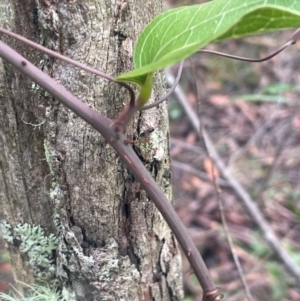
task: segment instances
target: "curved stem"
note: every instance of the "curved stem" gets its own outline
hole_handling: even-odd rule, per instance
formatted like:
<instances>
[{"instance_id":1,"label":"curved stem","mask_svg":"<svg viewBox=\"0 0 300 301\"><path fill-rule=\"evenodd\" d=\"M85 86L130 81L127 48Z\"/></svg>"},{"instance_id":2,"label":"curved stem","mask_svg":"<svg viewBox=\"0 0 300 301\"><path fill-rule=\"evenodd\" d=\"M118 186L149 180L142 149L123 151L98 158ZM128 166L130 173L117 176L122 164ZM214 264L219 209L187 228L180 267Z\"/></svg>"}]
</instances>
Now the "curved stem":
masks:
<instances>
[{"instance_id":1,"label":"curved stem","mask_svg":"<svg viewBox=\"0 0 300 301\"><path fill-rule=\"evenodd\" d=\"M53 79L44 73L7 45L0 41L0 56L25 75L30 78L54 97L97 130L115 150L123 161L146 192L166 221L174 234L187 258L204 292L208 292L205 300L209 301L218 300L219 296L215 296L216 288L204 262L198 250L189 235L186 229L176 213L172 205L145 167L129 144L127 139L121 131L117 133L111 126L113 122L109 119L102 116L90 108Z\"/></svg>"},{"instance_id":2,"label":"curved stem","mask_svg":"<svg viewBox=\"0 0 300 301\"><path fill-rule=\"evenodd\" d=\"M205 53L212 54L228 58L236 60L244 61L249 62L262 62L270 59L275 56L279 53L281 52L289 46L293 44L295 44L295 42L294 40L290 40L276 51L265 57L264 58L256 59L249 58L232 55L216 51L212 50L208 50L204 49L198 51L198 53Z\"/></svg>"},{"instance_id":3,"label":"curved stem","mask_svg":"<svg viewBox=\"0 0 300 301\"><path fill-rule=\"evenodd\" d=\"M129 91L130 95L130 103L134 105L135 103L135 95L133 90L127 83L121 82L116 81L113 77L105 73L91 67L85 65L79 62L64 56L58 53L40 45L21 36L0 27L0 32L11 37L16 39L28 45L52 56L56 58L66 62L82 69L89 72L102 77L108 80L118 84L124 87Z\"/></svg>"},{"instance_id":4,"label":"curved stem","mask_svg":"<svg viewBox=\"0 0 300 301\"><path fill-rule=\"evenodd\" d=\"M266 61L272 58L284 50L291 45L295 44L297 39L300 34L300 29L297 29L292 35L290 40L277 50L269 55L263 58L257 59L249 58L228 54L221 52L212 50L204 49L199 50L198 53L204 53L216 55L224 57L231 59L249 62L261 62ZM173 85L167 93L157 101L152 104L147 105L138 110L146 110L154 107L158 105L168 98L174 91L179 82L182 73L183 65L184 61L181 61L179 67L177 75Z\"/></svg>"}]
</instances>

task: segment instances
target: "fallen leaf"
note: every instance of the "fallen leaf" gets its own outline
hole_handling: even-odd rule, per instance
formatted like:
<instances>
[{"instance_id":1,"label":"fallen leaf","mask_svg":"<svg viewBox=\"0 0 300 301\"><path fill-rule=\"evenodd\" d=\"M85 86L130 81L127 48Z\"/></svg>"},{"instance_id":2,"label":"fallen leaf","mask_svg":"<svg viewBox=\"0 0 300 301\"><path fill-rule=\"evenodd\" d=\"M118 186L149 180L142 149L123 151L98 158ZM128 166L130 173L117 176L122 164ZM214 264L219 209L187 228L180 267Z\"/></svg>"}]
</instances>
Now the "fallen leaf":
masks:
<instances>
[{"instance_id":1,"label":"fallen leaf","mask_svg":"<svg viewBox=\"0 0 300 301\"><path fill-rule=\"evenodd\" d=\"M208 157L206 157L203 163L204 169L208 175L211 180L213 181L214 178L217 179L221 176L220 175L219 171L215 165L213 164L212 160Z\"/></svg>"},{"instance_id":2,"label":"fallen leaf","mask_svg":"<svg viewBox=\"0 0 300 301\"><path fill-rule=\"evenodd\" d=\"M230 100L228 96L229 95L215 94L217 95L212 95L209 97L209 101L213 104L217 106L225 106L230 104Z\"/></svg>"}]
</instances>

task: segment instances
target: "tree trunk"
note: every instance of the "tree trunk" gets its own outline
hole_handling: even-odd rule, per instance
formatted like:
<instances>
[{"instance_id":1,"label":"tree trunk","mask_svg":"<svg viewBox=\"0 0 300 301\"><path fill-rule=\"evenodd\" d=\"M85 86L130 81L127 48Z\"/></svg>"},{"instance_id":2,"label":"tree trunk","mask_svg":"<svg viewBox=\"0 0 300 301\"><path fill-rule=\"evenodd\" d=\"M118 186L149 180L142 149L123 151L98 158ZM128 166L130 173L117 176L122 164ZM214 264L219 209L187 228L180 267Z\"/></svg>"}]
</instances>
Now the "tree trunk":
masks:
<instances>
[{"instance_id":1,"label":"tree trunk","mask_svg":"<svg viewBox=\"0 0 300 301\"><path fill-rule=\"evenodd\" d=\"M0 196L1 214L4 236L8 244L15 276L19 280L29 283L38 283L42 280L61 290L66 300L182 300L181 259L175 239L160 214L128 170L97 132L35 84L0 60ZM152 18L163 10L160 0L123 0L119 1L89 0L0 0L0 25L62 54L115 76L132 68L132 55L135 41L141 31ZM91 107L109 118L115 118L129 98L129 93L118 85L89 74L13 40L0 36L3 40L81 99ZM171 200L168 143L168 122L166 106L162 105L137 115L128 128L128 138L136 140L134 148L155 179ZM163 74L158 74L155 79L155 86L152 98L156 98L164 93Z\"/></svg>"}]
</instances>

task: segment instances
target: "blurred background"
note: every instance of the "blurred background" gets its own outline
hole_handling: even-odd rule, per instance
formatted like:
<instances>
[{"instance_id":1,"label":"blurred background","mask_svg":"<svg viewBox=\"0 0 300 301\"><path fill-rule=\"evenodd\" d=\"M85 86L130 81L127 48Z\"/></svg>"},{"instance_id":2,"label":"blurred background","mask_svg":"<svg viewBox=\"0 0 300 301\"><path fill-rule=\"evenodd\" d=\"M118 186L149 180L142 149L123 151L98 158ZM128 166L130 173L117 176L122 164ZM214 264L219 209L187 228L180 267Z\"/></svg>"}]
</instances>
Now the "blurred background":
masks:
<instances>
[{"instance_id":1,"label":"blurred background","mask_svg":"<svg viewBox=\"0 0 300 301\"><path fill-rule=\"evenodd\" d=\"M257 205L292 260L294 265L300 268L300 104L300 41L270 60L260 63L252 63L237 61L209 54L198 53L185 61L183 72L180 83L185 99L194 110L214 148L233 178L239 181L242 186ZM171 129L171 148L174 202L178 214L184 223L205 260L215 281L225 294L225 300L236 301L247 300L224 233L218 202L218 198L222 200L229 234L232 238L235 251L241 262L247 282L255 300L300 300L300 291L299 286L287 271L285 266L266 243L260 227L248 213L236 190L223 178L220 170L212 168L212 161L208 155L205 146L192 125L192 116L188 115L182 106L177 94L174 92L169 102L169 109ZM261 58L277 50L289 40L293 31L283 31L237 40L233 40L211 45L205 48L220 51L230 54L253 58ZM201 301L201 289L193 275L189 275L190 267L185 257L183 263L184 284L186 296L185 301ZM177 1L164 1L166 8L203 3L208 1ZM176 77L177 66L166 72ZM219 181L220 194L218 194L213 178Z\"/></svg>"}]
</instances>

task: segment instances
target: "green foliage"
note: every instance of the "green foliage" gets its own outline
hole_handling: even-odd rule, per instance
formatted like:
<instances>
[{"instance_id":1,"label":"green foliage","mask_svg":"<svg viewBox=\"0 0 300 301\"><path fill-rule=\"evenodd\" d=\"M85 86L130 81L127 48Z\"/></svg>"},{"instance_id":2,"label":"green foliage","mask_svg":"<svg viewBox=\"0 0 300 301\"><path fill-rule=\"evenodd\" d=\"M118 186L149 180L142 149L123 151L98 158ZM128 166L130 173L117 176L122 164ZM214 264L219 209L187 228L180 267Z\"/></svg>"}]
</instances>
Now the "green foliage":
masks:
<instances>
[{"instance_id":1,"label":"green foliage","mask_svg":"<svg viewBox=\"0 0 300 301\"><path fill-rule=\"evenodd\" d=\"M273 83L264 87L262 90L262 93L276 95L287 92L299 92L300 90L300 85L294 85L285 83L281 83L279 82L277 83Z\"/></svg>"},{"instance_id":2,"label":"green foliage","mask_svg":"<svg viewBox=\"0 0 300 301\"><path fill-rule=\"evenodd\" d=\"M28 293L24 294L13 287L13 290L10 295L4 293L0 293L0 300L7 301L62 301L64 300L60 292L51 289L47 286L30 285L20 282L23 286L25 286L27 292Z\"/></svg>"},{"instance_id":3,"label":"green foliage","mask_svg":"<svg viewBox=\"0 0 300 301\"><path fill-rule=\"evenodd\" d=\"M251 102L268 102L287 103L291 103L292 99L286 96L282 95L283 94L287 92L296 92L300 91L300 85L294 85L282 83L274 83L272 84L267 86L257 93L253 94L247 94L239 96L235 101L239 101L241 100Z\"/></svg>"},{"instance_id":4,"label":"green foliage","mask_svg":"<svg viewBox=\"0 0 300 301\"><path fill-rule=\"evenodd\" d=\"M290 244L286 243L285 245L286 249L289 254L291 259L298 268L300 268L300 256L296 249L292 246Z\"/></svg>"},{"instance_id":5,"label":"green foliage","mask_svg":"<svg viewBox=\"0 0 300 301\"><path fill-rule=\"evenodd\" d=\"M267 245L265 243L261 238L259 234L260 233L254 232L253 233L251 247L252 250L255 255L259 257L262 257L268 254L269 250Z\"/></svg>"},{"instance_id":6,"label":"green foliage","mask_svg":"<svg viewBox=\"0 0 300 301\"><path fill-rule=\"evenodd\" d=\"M248 1L232 0L216 0L207 3L177 8L165 12L158 16L144 29L139 38L136 45L133 60L135 69L116 78L120 81L128 81L136 83L143 86L149 74L174 64L190 56L201 48L212 42L228 39L248 36L254 34L263 33L286 28L300 27L300 2L292 0L281 1L279 0L252 0Z\"/></svg>"},{"instance_id":7,"label":"green foliage","mask_svg":"<svg viewBox=\"0 0 300 301\"><path fill-rule=\"evenodd\" d=\"M283 300L287 294L287 290L289 286L289 279L284 271L283 267L276 261L269 258L270 252L269 248L265 243L260 237L258 233L254 232L253 234L251 248L254 254L258 257L263 259L268 257L268 261L264 265L269 275L271 281L270 285L272 296L272 300ZM289 254L294 263L298 267L300 267L300 257L297 251L289 244L285 243L285 248Z\"/></svg>"},{"instance_id":8,"label":"green foliage","mask_svg":"<svg viewBox=\"0 0 300 301\"><path fill-rule=\"evenodd\" d=\"M268 271L271 278L272 299L273 300L283 300L286 295L287 289L288 285L287 287L286 277L284 273L283 272L282 268L277 262L271 261L266 264L266 266Z\"/></svg>"},{"instance_id":9,"label":"green foliage","mask_svg":"<svg viewBox=\"0 0 300 301\"><path fill-rule=\"evenodd\" d=\"M182 107L176 102L171 102L169 101L168 105L168 109L169 117L171 120L175 120L181 118L184 114Z\"/></svg>"},{"instance_id":10,"label":"green foliage","mask_svg":"<svg viewBox=\"0 0 300 301\"><path fill-rule=\"evenodd\" d=\"M268 102L285 103L289 103L290 101L290 99L286 97L278 95L274 95L264 94L256 93L258 94L248 94L242 95L237 98L238 101L255 102Z\"/></svg>"},{"instance_id":11,"label":"green foliage","mask_svg":"<svg viewBox=\"0 0 300 301\"><path fill-rule=\"evenodd\" d=\"M141 85L140 93L138 99L138 105L141 107L148 101L151 95L152 88L153 82L153 73L148 73L146 77L144 82L143 85Z\"/></svg>"}]
</instances>

